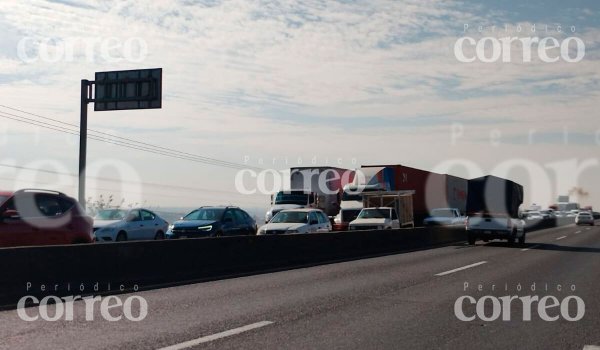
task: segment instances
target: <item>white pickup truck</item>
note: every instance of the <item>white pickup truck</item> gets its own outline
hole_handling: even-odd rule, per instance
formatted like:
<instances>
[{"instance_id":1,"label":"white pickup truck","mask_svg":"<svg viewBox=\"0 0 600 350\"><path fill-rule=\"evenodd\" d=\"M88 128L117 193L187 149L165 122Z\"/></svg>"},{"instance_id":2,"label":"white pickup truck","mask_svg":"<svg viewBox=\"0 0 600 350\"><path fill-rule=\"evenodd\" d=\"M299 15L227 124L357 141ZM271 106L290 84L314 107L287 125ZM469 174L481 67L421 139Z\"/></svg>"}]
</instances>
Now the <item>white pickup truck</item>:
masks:
<instances>
[{"instance_id":1,"label":"white pickup truck","mask_svg":"<svg viewBox=\"0 0 600 350\"><path fill-rule=\"evenodd\" d=\"M349 230L372 230L395 229L399 229L400 225L397 213L395 208L387 207L374 207L372 208L366 208L362 209L356 219L349 223Z\"/></svg>"},{"instance_id":2,"label":"white pickup truck","mask_svg":"<svg viewBox=\"0 0 600 350\"><path fill-rule=\"evenodd\" d=\"M460 210L456 208L438 208L432 210L430 216L426 218L423 222L424 226L460 226L465 225L466 216L461 215Z\"/></svg>"},{"instance_id":3,"label":"white pickup truck","mask_svg":"<svg viewBox=\"0 0 600 350\"><path fill-rule=\"evenodd\" d=\"M466 229L468 236L468 241L470 245L474 245L478 238L486 242L493 239L501 239L506 240L512 245L517 239L520 245L524 244L526 239L525 224L523 220L512 218L504 214L497 214L480 213L468 216L466 224Z\"/></svg>"}]
</instances>

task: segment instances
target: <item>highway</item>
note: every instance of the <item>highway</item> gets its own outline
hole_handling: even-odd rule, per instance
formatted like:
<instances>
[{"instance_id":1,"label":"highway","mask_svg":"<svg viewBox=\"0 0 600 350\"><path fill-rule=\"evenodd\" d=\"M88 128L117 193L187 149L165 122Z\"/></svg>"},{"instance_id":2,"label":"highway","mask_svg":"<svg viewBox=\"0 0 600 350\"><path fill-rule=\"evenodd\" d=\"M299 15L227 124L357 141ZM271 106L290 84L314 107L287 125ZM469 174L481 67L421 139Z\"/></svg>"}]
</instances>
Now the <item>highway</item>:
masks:
<instances>
[{"instance_id":1,"label":"highway","mask_svg":"<svg viewBox=\"0 0 600 350\"><path fill-rule=\"evenodd\" d=\"M0 347L8 349L41 349L48 348L81 349L185 349L436 349L581 349L590 345L600 345L600 227L568 226L528 233L528 243L523 247L497 242L486 243L479 241L476 246L458 244L439 248L305 268L140 292L134 294L144 297L149 305L148 316L141 322L127 321L109 322L99 318L92 322L84 321L84 302L75 302L75 321L44 321L24 322L14 310L0 312ZM467 294L477 299L486 295L500 296L555 295L559 301L573 294L585 301L585 314L581 320L572 322L560 317L557 321L543 321L538 315L537 307L532 308L532 321L522 321L522 303L514 302L510 311L511 321L496 320L487 322L477 319L468 322L459 320L454 311L455 300ZM475 315L474 307L464 306L464 314ZM485 315L493 314L490 302L485 308ZM547 313L560 316L556 308ZM529 290L535 282L536 292ZM577 312L570 307L571 317ZM563 287L558 293L557 284ZM481 283L482 291L476 289Z\"/></svg>"}]
</instances>

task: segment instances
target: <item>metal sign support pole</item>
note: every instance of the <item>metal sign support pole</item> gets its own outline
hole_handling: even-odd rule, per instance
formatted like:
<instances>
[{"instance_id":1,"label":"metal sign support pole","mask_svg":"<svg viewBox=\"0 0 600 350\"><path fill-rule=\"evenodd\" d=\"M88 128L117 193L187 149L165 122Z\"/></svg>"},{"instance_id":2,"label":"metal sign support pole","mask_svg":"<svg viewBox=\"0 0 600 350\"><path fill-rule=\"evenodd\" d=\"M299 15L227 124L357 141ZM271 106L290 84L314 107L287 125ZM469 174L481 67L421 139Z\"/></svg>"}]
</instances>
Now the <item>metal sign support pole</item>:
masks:
<instances>
[{"instance_id":1,"label":"metal sign support pole","mask_svg":"<svg viewBox=\"0 0 600 350\"><path fill-rule=\"evenodd\" d=\"M90 84L88 80L81 80L81 95L80 118L80 127L79 160L79 190L78 192L80 205L85 209L86 207L86 195L85 191L86 183L86 163L87 141L87 116L89 99L88 94Z\"/></svg>"}]
</instances>

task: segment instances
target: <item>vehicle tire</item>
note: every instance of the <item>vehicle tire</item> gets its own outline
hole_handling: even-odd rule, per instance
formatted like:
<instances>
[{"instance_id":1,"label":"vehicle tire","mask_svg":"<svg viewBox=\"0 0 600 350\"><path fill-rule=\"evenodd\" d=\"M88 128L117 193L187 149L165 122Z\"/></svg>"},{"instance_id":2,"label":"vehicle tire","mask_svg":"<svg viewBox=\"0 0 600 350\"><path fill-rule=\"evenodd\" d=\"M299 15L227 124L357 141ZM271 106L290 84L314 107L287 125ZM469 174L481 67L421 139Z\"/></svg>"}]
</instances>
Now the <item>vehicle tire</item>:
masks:
<instances>
[{"instance_id":1,"label":"vehicle tire","mask_svg":"<svg viewBox=\"0 0 600 350\"><path fill-rule=\"evenodd\" d=\"M158 231L155 236L154 239L155 240L164 240L165 238L165 236L163 232L162 231Z\"/></svg>"},{"instance_id":2,"label":"vehicle tire","mask_svg":"<svg viewBox=\"0 0 600 350\"><path fill-rule=\"evenodd\" d=\"M518 241L520 245L524 245L526 240L526 235L524 231L523 234L521 237L519 237Z\"/></svg>"},{"instance_id":3,"label":"vehicle tire","mask_svg":"<svg viewBox=\"0 0 600 350\"><path fill-rule=\"evenodd\" d=\"M122 231L123 232L119 232L117 236L115 241L119 242L126 241L127 241L127 235L126 233Z\"/></svg>"},{"instance_id":4,"label":"vehicle tire","mask_svg":"<svg viewBox=\"0 0 600 350\"><path fill-rule=\"evenodd\" d=\"M476 241L476 237L473 235L468 235L468 244L471 245L475 245Z\"/></svg>"}]
</instances>

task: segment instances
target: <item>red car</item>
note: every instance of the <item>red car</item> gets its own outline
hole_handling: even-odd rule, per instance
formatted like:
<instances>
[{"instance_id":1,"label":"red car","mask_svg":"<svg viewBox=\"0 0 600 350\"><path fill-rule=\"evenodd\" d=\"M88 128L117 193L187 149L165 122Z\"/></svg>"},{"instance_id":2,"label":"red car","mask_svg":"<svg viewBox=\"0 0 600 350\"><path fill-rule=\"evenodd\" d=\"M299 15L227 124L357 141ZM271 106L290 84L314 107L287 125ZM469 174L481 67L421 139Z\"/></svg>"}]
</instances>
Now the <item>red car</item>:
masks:
<instances>
[{"instance_id":1,"label":"red car","mask_svg":"<svg viewBox=\"0 0 600 350\"><path fill-rule=\"evenodd\" d=\"M0 192L0 247L89 243L93 243L93 219L86 215L83 209L76 200L58 192L42 190L22 190L14 193L6 192Z\"/></svg>"}]
</instances>

